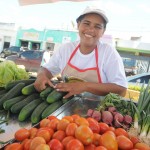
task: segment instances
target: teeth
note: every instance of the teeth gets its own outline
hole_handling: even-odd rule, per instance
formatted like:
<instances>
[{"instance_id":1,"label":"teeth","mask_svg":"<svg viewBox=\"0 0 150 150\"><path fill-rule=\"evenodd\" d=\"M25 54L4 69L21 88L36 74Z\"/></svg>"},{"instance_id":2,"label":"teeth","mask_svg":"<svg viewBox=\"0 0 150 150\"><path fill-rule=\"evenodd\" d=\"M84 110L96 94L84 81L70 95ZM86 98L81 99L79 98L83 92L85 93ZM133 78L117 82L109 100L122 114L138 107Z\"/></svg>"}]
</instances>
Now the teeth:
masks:
<instances>
[{"instance_id":1,"label":"teeth","mask_svg":"<svg viewBox=\"0 0 150 150\"><path fill-rule=\"evenodd\" d=\"M85 34L85 36L91 38L92 36L88 34Z\"/></svg>"}]
</instances>

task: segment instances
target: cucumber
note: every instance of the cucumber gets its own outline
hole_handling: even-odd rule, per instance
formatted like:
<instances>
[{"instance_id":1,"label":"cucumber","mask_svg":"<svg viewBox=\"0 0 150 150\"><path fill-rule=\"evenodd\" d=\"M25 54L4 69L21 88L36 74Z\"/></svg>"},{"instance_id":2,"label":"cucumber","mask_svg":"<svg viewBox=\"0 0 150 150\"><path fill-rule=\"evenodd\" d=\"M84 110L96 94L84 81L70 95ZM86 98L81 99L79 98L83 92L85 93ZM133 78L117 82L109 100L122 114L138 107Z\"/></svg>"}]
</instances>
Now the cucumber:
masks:
<instances>
[{"instance_id":1,"label":"cucumber","mask_svg":"<svg viewBox=\"0 0 150 150\"><path fill-rule=\"evenodd\" d=\"M15 97L21 95L21 91L22 89L25 85L25 83L18 83L18 84L6 93L0 100L0 109L3 109L3 103L7 100Z\"/></svg>"},{"instance_id":2,"label":"cucumber","mask_svg":"<svg viewBox=\"0 0 150 150\"><path fill-rule=\"evenodd\" d=\"M6 90L4 89L0 91L0 95L5 94L9 91Z\"/></svg>"},{"instance_id":3,"label":"cucumber","mask_svg":"<svg viewBox=\"0 0 150 150\"><path fill-rule=\"evenodd\" d=\"M1 94L0 96L0 100L4 95L6 94Z\"/></svg>"},{"instance_id":4,"label":"cucumber","mask_svg":"<svg viewBox=\"0 0 150 150\"><path fill-rule=\"evenodd\" d=\"M10 82L9 82L5 85L5 89L8 90L9 90L19 83L25 83L25 85L27 85L31 84L35 82L35 79L25 79L23 80L18 80Z\"/></svg>"},{"instance_id":5,"label":"cucumber","mask_svg":"<svg viewBox=\"0 0 150 150\"><path fill-rule=\"evenodd\" d=\"M22 94L25 95L29 95L38 91L35 89L33 82L32 84L25 86L22 90Z\"/></svg>"},{"instance_id":6,"label":"cucumber","mask_svg":"<svg viewBox=\"0 0 150 150\"><path fill-rule=\"evenodd\" d=\"M0 87L0 91L6 89L4 87Z\"/></svg>"},{"instance_id":7,"label":"cucumber","mask_svg":"<svg viewBox=\"0 0 150 150\"><path fill-rule=\"evenodd\" d=\"M33 94L28 96L24 99L22 101L18 102L12 106L10 110L11 110L12 113L19 113L23 107L35 99L39 98L39 94L37 93L33 93Z\"/></svg>"},{"instance_id":8,"label":"cucumber","mask_svg":"<svg viewBox=\"0 0 150 150\"><path fill-rule=\"evenodd\" d=\"M22 95L20 96L18 96L11 99L7 100L3 103L3 108L6 110L10 110L11 107L16 103L26 98L26 96Z\"/></svg>"},{"instance_id":9,"label":"cucumber","mask_svg":"<svg viewBox=\"0 0 150 150\"><path fill-rule=\"evenodd\" d=\"M63 104L64 104L71 100L74 96L70 96L72 97L62 99Z\"/></svg>"},{"instance_id":10,"label":"cucumber","mask_svg":"<svg viewBox=\"0 0 150 150\"><path fill-rule=\"evenodd\" d=\"M57 101L62 99L65 94L66 96L66 92L60 92L55 89L55 90L52 91L47 97L46 101L49 103L53 103Z\"/></svg>"},{"instance_id":11,"label":"cucumber","mask_svg":"<svg viewBox=\"0 0 150 150\"><path fill-rule=\"evenodd\" d=\"M59 101L57 101L51 104L47 107L46 108L42 113L41 118L42 116L42 120L43 119L47 117L55 111L64 104L63 103L60 99Z\"/></svg>"},{"instance_id":12,"label":"cucumber","mask_svg":"<svg viewBox=\"0 0 150 150\"><path fill-rule=\"evenodd\" d=\"M49 86L50 87L48 87L40 93L40 97L44 100L46 99L49 94L53 91L53 88Z\"/></svg>"},{"instance_id":13,"label":"cucumber","mask_svg":"<svg viewBox=\"0 0 150 150\"><path fill-rule=\"evenodd\" d=\"M23 121L27 119L29 117L30 117L35 108L43 101L41 100L43 99L39 98L37 99L36 99L32 101L22 108L19 114L18 119L19 121Z\"/></svg>"},{"instance_id":14,"label":"cucumber","mask_svg":"<svg viewBox=\"0 0 150 150\"><path fill-rule=\"evenodd\" d=\"M45 101L43 102L35 108L33 112L32 113L31 118L31 122L34 124L39 122L42 118L41 117L42 113L45 109L46 108L50 105L51 104L49 104Z\"/></svg>"}]
</instances>

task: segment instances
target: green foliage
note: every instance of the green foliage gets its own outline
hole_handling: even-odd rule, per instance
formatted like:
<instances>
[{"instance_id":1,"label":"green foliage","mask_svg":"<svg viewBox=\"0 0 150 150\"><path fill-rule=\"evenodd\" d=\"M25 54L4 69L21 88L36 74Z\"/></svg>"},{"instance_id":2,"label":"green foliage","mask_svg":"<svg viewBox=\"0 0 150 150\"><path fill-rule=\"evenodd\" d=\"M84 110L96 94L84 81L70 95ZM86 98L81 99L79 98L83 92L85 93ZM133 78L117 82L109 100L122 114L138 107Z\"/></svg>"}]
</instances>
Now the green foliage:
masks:
<instances>
[{"instance_id":1,"label":"green foliage","mask_svg":"<svg viewBox=\"0 0 150 150\"><path fill-rule=\"evenodd\" d=\"M5 61L0 63L0 87L4 87L8 82L18 80L25 79L29 79L29 74L25 71L26 70L18 67L17 66L14 62L9 60L5 60Z\"/></svg>"}]
</instances>

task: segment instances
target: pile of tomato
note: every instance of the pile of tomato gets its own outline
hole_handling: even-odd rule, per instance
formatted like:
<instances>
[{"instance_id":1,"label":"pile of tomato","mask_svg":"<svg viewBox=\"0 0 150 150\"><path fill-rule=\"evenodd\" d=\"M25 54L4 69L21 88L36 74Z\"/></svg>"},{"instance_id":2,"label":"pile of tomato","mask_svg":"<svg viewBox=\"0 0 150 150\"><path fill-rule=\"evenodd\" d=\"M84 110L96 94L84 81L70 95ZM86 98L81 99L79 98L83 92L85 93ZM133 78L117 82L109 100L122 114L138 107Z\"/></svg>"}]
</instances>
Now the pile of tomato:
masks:
<instances>
[{"instance_id":1,"label":"pile of tomato","mask_svg":"<svg viewBox=\"0 0 150 150\"><path fill-rule=\"evenodd\" d=\"M145 144L140 142L138 138L133 136L129 136L128 132L125 129L121 128L117 128L111 127L106 124L102 122L97 122L95 119L91 118L84 118L76 114L69 116L65 116L61 119L58 119L58 118L54 116L50 116L47 118L40 121L39 126L40 127L33 127L29 129L22 128L17 131L16 132L14 136L15 136L16 142L12 143L8 145L3 149L8 150L150 150L149 146Z\"/></svg>"}]
</instances>

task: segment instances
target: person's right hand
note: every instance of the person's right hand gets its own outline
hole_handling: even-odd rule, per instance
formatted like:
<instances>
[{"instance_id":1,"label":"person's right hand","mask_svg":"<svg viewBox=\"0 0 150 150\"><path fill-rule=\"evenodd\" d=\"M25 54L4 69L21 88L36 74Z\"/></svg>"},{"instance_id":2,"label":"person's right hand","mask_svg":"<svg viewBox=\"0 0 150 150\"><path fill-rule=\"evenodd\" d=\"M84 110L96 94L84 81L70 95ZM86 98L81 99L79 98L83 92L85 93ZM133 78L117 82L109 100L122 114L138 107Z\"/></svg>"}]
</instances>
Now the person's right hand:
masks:
<instances>
[{"instance_id":1,"label":"person's right hand","mask_svg":"<svg viewBox=\"0 0 150 150\"><path fill-rule=\"evenodd\" d=\"M40 92L46 88L48 86L54 87L54 86L49 78L45 75L41 74L42 75L38 75L38 76L35 82L34 81L34 86L36 90Z\"/></svg>"}]
</instances>

